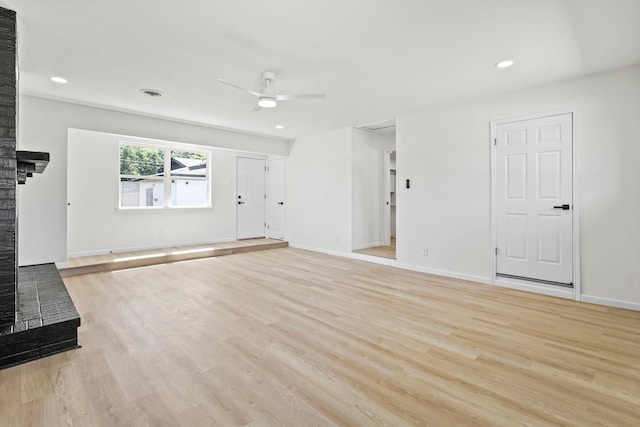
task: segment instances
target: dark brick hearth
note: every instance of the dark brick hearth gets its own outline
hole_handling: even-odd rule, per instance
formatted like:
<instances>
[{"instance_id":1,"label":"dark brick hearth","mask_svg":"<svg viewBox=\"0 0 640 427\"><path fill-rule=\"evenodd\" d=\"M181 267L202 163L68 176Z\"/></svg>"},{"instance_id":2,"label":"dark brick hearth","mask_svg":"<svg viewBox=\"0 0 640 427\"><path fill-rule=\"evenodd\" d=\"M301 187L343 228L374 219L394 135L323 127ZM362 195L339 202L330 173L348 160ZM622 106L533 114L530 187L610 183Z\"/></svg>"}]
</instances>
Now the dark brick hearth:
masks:
<instances>
[{"instance_id":1,"label":"dark brick hearth","mask_svg":"<svg viewBox=\"0 0 640 427\"><path fill-rule=\"evenodd\" d=\"M80 317L54 264L45 264L33 266L20 267L18 272L17 303L18 308L15 323L0 328L0 369L78 347L77 334L77 329L80 325Z\"/></svg>"},{"instance_id":2,"label":"dark brick hearth","mask_svg":"<svg viewBox=\"0 0 640 427\"><path fill-rule=\"evenodd\" d=\"M50 154L41 152L16 151L17 96L16 67L16 13L0 7L0 369L78 347L77 329L80 325L80 318L54 263L18 268L16 256L17 226L17 183L23 184L35 173L42 173L48 164Z\"/></svg>"}]
</instances>

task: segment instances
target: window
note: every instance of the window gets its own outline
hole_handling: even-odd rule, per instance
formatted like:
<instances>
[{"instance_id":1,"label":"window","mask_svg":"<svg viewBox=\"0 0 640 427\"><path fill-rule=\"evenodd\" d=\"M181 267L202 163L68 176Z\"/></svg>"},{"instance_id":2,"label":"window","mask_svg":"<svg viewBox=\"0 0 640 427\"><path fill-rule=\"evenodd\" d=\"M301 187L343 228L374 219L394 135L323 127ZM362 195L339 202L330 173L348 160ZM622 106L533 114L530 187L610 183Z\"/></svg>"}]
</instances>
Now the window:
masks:
<instances>
[{"instance_id":1,"label":"window","mask_svg":"<svg viewBox=\"0 0 640 427\"><path fill-rule=\"evenodd\" d=\"M184 151L161 147L127 144L120 144L120 208L127 208L203 207L209 206L208 156L206 152Z\"/></svg>"},{"instance_id":2,"label":"window","mask_svg":"<svg viewBox=\"0 0 640 427\"><path fill-rule=\"evenodd\" d=\"M208 206L208 201L207 156L206 153L179 151L171 150L171 206Z\"/></svg>"}]
</instances>

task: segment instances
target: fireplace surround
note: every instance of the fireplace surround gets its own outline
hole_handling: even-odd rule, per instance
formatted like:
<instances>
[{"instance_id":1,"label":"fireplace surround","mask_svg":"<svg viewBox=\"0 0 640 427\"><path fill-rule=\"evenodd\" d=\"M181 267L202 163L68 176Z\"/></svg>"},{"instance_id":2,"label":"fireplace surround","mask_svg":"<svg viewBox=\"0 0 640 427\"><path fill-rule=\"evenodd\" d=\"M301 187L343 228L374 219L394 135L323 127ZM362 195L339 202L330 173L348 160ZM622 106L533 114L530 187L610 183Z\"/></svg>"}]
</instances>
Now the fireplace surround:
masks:
<instances>
[{"instance_id":1,"label":"fireplace surround","mask_svg":"<svg viewBox=\"0 0 640 427\"><path fill-rule=\"evenodd\" d=\"M35 173L43 173L49 161L49 154L44 152L16 151L17 105L16 38L16 13L0 7L0 369L78 347L77 329L80 325L80 318L55 265L51 263L32 266L18 267L17 252L17 186L24 183Z\"/></svg>"}]
</instances>

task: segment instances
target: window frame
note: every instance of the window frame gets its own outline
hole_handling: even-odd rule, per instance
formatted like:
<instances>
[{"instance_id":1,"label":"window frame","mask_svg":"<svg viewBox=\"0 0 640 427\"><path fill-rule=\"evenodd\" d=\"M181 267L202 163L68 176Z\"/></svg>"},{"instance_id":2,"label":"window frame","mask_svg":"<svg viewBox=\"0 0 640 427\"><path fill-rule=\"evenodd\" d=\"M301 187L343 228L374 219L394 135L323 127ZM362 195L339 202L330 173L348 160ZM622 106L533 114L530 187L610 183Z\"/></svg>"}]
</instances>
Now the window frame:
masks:
<instances>
[{"instance_id":1,"label":"window frame","mask_svg":"<svg viewBox=\"0 0 640 427\"><path fill-rule=\"evenodd\" d=\"M118 192L117 209L123 211L189 209L207 209L212 207L212 196L211 192L212 186L211 179L211 152L203 148L173 144L149 144L122 140L118 145ZM133 179L140 178L153 179L149 176L120 174L120 167L122 146L150 148L155 149L162 150L164 154L164 165L162 175L157 175L157 181L162 183L163 187L163 204L159 206L122 206L122 178L128 178ZM172 151L177 151L197 153L206 155L206 160L205 177L189 177L173 176L171 168L171 155ZM194 205L172 205L172 184L174 180L195 181L206 181L206 203L200 206Z\"/></svg>"}]
</instances>

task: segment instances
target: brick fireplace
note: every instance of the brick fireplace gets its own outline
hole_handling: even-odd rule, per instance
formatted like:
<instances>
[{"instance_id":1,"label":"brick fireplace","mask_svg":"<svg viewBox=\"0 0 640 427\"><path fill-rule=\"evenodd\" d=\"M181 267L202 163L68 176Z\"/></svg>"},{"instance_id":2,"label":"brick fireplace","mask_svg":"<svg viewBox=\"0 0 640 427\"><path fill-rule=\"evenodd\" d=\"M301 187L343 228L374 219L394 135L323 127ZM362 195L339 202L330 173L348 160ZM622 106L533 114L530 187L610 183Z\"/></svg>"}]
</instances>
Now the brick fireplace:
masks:
<instances>
[{"instance_id":1,"label":"brick fireplace","mask_svg":"<svg viewBox=\"0 0 640 427\"><path fill-rule=\"evenodd\" d=\"M24 183L35 173L43 173L49 161L49 154L44 152L16 151L17 139L17 129L16 12L0 7L0 369L78 347L77 329L80 325L80 318L54 263L22 267L17 266L17 186Z\"/></svg>"},{"instance_id":2,"label":"brick fireplace","mask_svg":"<svg viewBox=\"0 0 640 427\"><path fill-rule=\"evenodd\" d=\"M17 214L16 209L16 189L17 185L16 174L17 165L16 160L16 19L15 12L5 9L0 9L0 325L5 325L13 322L15 317L16 281L17 276L16 243Z\"/></svg>"}]
</instances>

